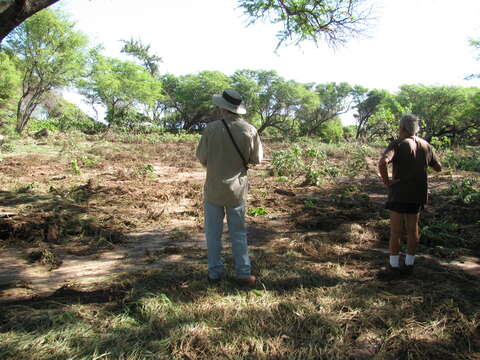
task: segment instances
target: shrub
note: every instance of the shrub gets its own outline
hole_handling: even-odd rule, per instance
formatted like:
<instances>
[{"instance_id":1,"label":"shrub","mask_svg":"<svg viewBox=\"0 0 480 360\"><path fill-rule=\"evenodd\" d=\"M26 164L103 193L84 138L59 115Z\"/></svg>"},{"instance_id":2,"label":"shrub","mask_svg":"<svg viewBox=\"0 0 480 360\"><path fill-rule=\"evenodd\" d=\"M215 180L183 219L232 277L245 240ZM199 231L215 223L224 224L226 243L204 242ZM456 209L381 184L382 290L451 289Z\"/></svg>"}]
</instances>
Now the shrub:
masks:
<instances>
[{"instance_id":1,"label":"shrub","mask_svg":"<svg viewBox=\"0 0 480 360\"><path fill-rule=\"evenodd\" d=\"M296 174L301 171L304 167L303 161L301 157L303 152L301 148L297 145L295 145L288 149L274 152L273 151L270 171L273 176L290 176Z\"/></svg>"},{"instance_id":2,"label":"shrub","mask_svg":"<svg viewBox=\"0 0 480 360\"><path fill-rule=\"evenodd\" d=\"M465 178L460 182L451 184L450 188L446 192L446 194L455 196L456 200L464 204L480 203L480 192L479 188L480 183L478 178Z\"/></svg>"},{"instance_id":3,"label":"shrub","mask_svg":"<svg viewBox=\"0 0 480 360\"><path fill-rule=\"evenodd\" d=\"M448 150L444 152L443 160L446 166L453 169L468 171L473 171L480 172L480 160L477 154L465 154L461 155L451 150Z\"/></svg>"}]
</instances>

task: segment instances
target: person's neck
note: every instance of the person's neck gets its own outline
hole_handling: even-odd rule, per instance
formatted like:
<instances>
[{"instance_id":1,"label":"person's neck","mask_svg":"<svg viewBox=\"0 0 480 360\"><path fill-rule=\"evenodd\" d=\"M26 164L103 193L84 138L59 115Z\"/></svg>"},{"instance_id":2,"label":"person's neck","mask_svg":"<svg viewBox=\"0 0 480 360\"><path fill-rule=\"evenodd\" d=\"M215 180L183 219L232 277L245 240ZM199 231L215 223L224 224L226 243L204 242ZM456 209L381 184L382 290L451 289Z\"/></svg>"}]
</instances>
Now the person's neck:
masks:
<instances>
[{"instance_id":1,"label":"person's neck","mask_svg":"<svg viewBox=\"0 0 480 360\"><path fill-rule=\"evenodd\" d=\"M240 118L240 115L225 111L222 115L225 120L234 120Z\"/></svg>"},{"instance_id":2,"label":"person's neck","mask_svg":"<svg viewBox=\"0 0 480 360\"><path fill-rule=\"evenodd\" d=\"M415 135L416 134L411 134L403 130L402 129L399 133L399 136L402 138L414 137Z\"/></svg>"}]
</instances>

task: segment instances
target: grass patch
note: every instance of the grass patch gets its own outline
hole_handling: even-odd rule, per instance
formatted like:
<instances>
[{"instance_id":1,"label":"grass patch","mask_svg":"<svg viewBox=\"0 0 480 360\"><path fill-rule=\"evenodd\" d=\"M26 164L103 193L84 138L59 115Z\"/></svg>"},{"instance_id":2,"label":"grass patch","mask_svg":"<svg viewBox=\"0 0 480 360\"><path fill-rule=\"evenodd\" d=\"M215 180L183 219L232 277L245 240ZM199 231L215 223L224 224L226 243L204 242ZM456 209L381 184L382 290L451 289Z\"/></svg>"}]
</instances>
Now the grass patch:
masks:
<instances>
[{"instance_id":1,"label":"grass patch","mask_svg":"<svg viewBox=\"0 0 480 360\"><path fill-rule=\"evenodd\" d=\"M99 291L62 290L49 298L3 306L0 329L0 358L5 359L84 359L102 356L107 359L221 359L225 358L248 359L316 359L361 358L410 359L438 358L447 359L468 358L480 350L478 339L480 294L477 281L435 263L423 263L417 277L393 286L375 281L362 276L349 276L345 270L352 271L356 265L343 265L333 262L322 263L305 261L298 257L277 255L270 260L265 254L253 252L254 260L268 260L257 267L261 280L254 289L240 289L228 280L212 287L205 279L205 265L183 265L121 277ZM377 261L374 256L361 253L363 262Z\"/></svg>"},{"instance_id":2,"label":"grass patch","mask_svg":"<svg viewBox=\"0 0 480 360\"><path fill-rule=\"evenodd\" d=\"M226 253L227 279L213 285L206 281L206 254L203 248L187 246L193 235L202 233L202 179L192 176L203 171L194 159L197 138L162 139L159 135L112 134L92 142L76 137L56 138L62 156L24 154L4 158L0 164L0 179L4 187L0 193L0 203L8 207L9 216L0 219L0 246L35 247L26 260L53 269L62 265L61 250L68 246L71 251L103 254L99 250L114 249L131 230L163 229L168 243L162 251L151 251L150 265L167 256L183 256L189 263L165 265L158 263L158 269L125 274L89 287L64 286L50 296L2 303L0 315L0 359L50 360L55 359L381 359L476 359L480 352L480 279L442 261L472 254L478 247L479 222L476 197L478 185L468 173L451 186L451 179L435 179L443 185L432 194L432 204L422 216L422 249L413 277L393 283L380 282L375 279L376 271L385 264L387 255L371 250L376 247L385 247L388 236L388 216L381 207L385 191L368 167L379 150L359 145L319 145L312 142L300 143L296 149L289 144L266 144L267 152L280 152L270 177L257 175L252 170L249 206L249 234L253 273L260 279L253 288L238 287L231 280L234 268L230 253ZM74 159L81 172L74 174L71 165ZM432 251L439 246L451 252L443 254ZM305 182L307 166L311 165L310 181ZM291 161L292 168L281 167Z\"/></svg>"}]
</instances>

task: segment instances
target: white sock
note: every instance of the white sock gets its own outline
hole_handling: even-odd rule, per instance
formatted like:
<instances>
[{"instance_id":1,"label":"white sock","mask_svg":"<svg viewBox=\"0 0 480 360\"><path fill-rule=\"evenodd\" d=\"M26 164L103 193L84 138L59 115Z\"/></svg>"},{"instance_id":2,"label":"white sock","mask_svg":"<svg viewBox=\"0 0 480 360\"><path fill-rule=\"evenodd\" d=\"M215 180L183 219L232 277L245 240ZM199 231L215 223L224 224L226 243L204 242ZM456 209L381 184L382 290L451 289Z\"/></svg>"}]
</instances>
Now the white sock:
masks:
<instances>
[{"instance_id":1,"label":"white sock","mask_svg":"<svg viewBox=\"0 0 480 360\"><path fill-rule=\"evenodd\" d=\"M391 267L395 267L398 268L399 266L399 257L401 256L397 255L393 255L393 257L391 254L390 259L390 265Z\"/></svg>"},{"instance_id":2,"label":"white sock","mask_svg":"<svg viewBox=\"0 0 480 360\"><path fill-rule=\"evenodd\" d=\"M414 265L415 259L415 255L411 255L407 254L405 260L405 265L410 266Z\"/></svg>"}]
</instances>

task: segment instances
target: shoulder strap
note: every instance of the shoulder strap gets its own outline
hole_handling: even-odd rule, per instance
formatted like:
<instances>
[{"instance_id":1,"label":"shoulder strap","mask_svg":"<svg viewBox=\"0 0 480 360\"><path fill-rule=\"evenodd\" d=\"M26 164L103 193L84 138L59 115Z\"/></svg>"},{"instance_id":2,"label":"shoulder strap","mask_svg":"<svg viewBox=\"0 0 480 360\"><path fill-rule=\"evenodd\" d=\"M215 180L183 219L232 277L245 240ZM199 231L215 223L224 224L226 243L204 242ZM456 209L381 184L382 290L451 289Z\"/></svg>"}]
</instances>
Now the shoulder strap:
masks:
<instances>
[{"instance_id":1,"label":"shoulder strap","mask_svg":"<svg viewBox=\"0 0 480 360\"><path fill-rule=\"evenodd\" d=\"M224 119L222 119L222 121L226 129L233 144L235 148L242 160L244 166L247 171L249 170L247 163L244 157L235 141L231 132L229 128Z\"/></svg>"}]
</instances>

